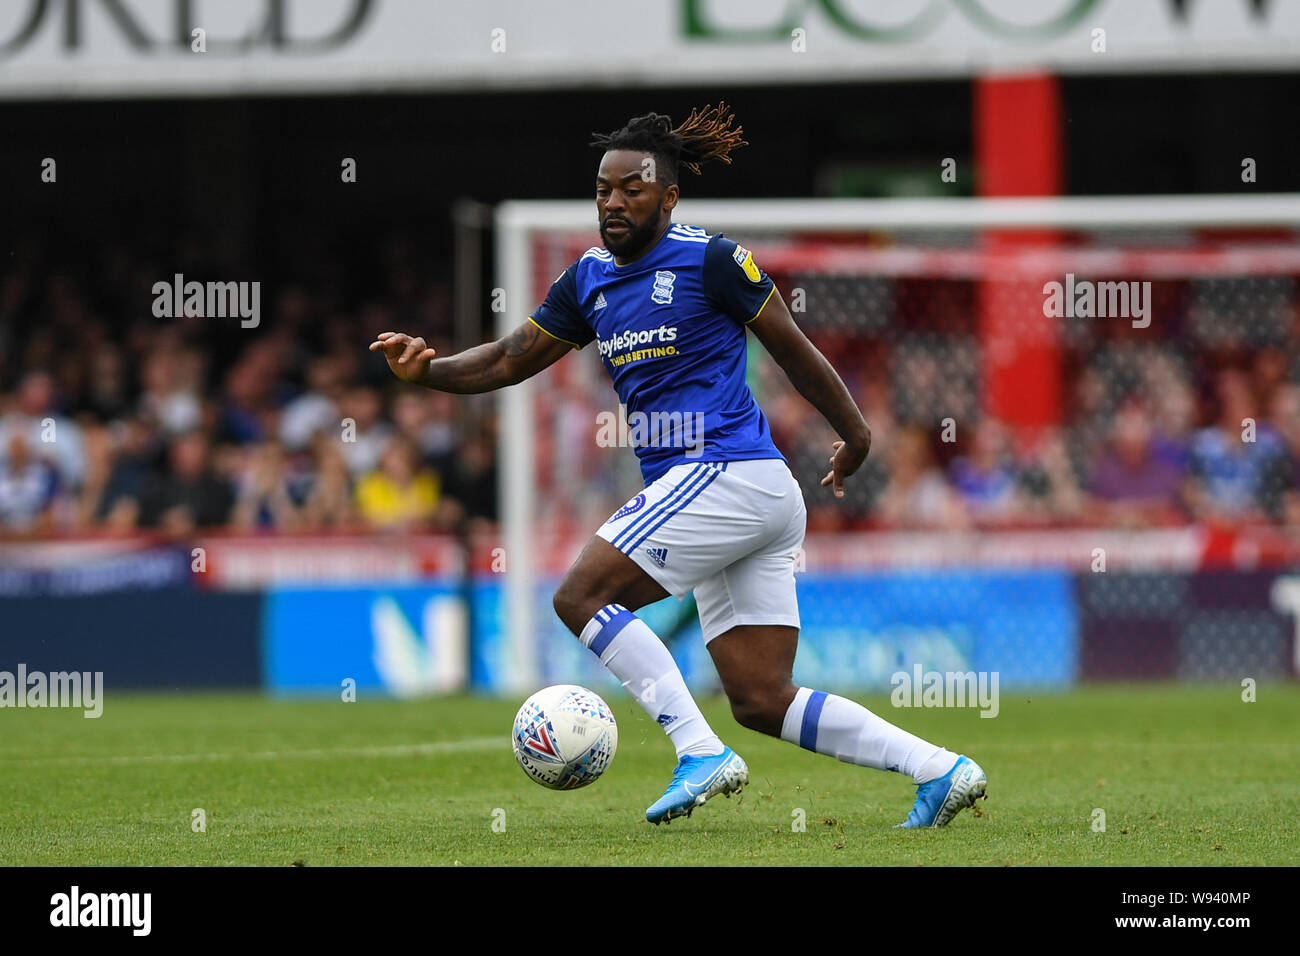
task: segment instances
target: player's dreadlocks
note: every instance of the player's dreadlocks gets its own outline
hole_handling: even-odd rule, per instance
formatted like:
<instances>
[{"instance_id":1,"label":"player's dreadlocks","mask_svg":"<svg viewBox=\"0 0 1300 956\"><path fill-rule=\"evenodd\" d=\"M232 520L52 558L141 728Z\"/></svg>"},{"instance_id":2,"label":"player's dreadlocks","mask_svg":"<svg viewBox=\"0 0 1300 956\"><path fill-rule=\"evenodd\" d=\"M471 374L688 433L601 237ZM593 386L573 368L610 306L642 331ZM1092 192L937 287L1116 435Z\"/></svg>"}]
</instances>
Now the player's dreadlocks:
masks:
<instances>
[{"instance_id":1,"label":"player's dreadlocks","mask_svg":"<svg viewBox=\"0 0 1300 956\"><path fill-rule=\"evenodd\" d=\"M730 165L730 152L748 143L741 138L742 127L731 128L735 118L723 101L716 106L693 109L687 119L674 129L670 117L652 112L632 119L621 129L605 134L592 134L594 138L589 145L606 150L629 149L653 153L659 166L658 175L666 186L676 182L679 167L684 167L699 176L701 163L716 159Z\"/></svg>"}]
</instances>

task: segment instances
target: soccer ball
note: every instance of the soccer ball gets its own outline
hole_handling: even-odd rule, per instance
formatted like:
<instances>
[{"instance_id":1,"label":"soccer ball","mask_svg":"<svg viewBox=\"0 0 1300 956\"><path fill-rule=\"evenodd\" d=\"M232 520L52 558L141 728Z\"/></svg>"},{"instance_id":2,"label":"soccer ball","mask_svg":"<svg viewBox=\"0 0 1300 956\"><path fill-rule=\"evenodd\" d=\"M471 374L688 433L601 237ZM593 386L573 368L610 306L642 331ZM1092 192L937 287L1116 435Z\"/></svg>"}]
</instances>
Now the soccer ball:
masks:
<instances>
[{"instance_id":1,"label":"soccer ball","mask_svg":"<svg viewBox=\"0 0 1300 956\"><path fill-rule=\"evenodd\" d=\"M607 768L615 753L617 744L617 723L602 697L578 685L555 685L540 690L526 700L516 715L513 730L513 749L517 761L528 776L541 785L554 790L572 790L588 785L600 777Z\"/></svg>"}]
</instances>

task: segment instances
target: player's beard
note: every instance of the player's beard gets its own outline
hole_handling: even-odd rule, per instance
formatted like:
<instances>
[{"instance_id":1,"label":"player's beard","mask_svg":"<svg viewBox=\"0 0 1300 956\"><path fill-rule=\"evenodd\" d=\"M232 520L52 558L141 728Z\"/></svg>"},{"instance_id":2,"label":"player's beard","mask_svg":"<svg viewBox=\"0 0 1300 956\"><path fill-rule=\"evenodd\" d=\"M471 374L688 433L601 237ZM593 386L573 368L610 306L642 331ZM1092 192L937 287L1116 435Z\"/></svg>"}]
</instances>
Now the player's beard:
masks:
<instances>
[{"instance_id":1,"label":"player's beard","mask_svg":"<svg viewBox=\"0 0 1300 956\"><path fill-rule=\"evenodd\" d=\"M658 231L660 223L658 218L645 221L639 225L631 224L631 220L620 217L613 217L631 225L631 229L622 235L614 237L609 236L606 231L607 220L600 225L601 238L606 249L616 256L623 259L633 259L645 252L653 241Z\"/></svg>"}]
</instances>

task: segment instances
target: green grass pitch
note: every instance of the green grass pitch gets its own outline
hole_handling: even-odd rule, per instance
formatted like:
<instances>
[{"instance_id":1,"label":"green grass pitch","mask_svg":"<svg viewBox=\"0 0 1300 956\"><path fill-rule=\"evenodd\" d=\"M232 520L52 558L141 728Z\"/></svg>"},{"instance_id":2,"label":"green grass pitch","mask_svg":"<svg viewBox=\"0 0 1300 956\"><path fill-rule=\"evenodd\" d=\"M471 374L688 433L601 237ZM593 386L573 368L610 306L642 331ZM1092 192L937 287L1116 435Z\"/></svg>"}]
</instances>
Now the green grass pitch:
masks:
<instances>
[{"instance_id":1,"label":"green grass pitch","mask_svg":"<svg viewBox=\"0 0 1300 956\"><path fill-rule=\"evenodd\" d=\"M893 709L884 695L861 698L867 706L913 732L977 759L989 774L988 799L941 831L898 831L915 791L906 777L853 767L738 728L720 698L703 701L707 718L751 766L751 785L738 797L714 799L691 818L654 828L642 814L667 784L674 763L670 744L634 703L607 692L621 727L618 753L604 778L584 790L555 794L530 782L512 760L508 734L518 701L463 697L416 701L275 700L253 695L108 695L100 720L65 710L0 710L0 865L482 865L791 864L804 865L1232 865L1295 864L1300 850L1300 687L1262 684L1254 703L1244 703L1235 684L1216 686L1138 685L1091 687L1063 694L1002 693L1000 715L981 719L975 710ZM203 809L207 832L192 829L193 810ZM1097 809L1105 812L1105 832L1092 828ZM806 830L794 828L802 809Z\"/></svg>"}]
</instances>

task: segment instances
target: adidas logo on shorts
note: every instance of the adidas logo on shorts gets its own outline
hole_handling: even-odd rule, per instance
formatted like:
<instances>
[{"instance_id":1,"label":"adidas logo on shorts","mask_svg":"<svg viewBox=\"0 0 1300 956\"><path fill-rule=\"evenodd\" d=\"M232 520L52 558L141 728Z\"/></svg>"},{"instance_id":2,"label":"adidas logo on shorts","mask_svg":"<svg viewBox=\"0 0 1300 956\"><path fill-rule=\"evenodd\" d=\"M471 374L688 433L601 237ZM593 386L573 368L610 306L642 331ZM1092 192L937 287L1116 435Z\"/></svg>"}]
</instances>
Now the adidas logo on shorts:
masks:
<instances>
[{"instance_id":1,"label":"adidas logo on shorts","mask_svg":"<svg viewBox=\"0 0 1300 956\"><path fill-rule=\"evenodd\" d=\"M645 552L660 569L666 567L666 561L668 550L667 548L646 548Z\"/></svg>"}]
</instances>

